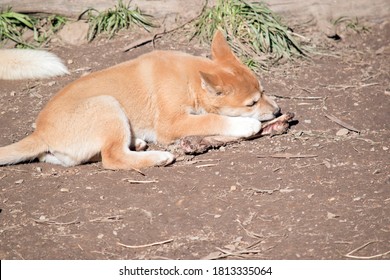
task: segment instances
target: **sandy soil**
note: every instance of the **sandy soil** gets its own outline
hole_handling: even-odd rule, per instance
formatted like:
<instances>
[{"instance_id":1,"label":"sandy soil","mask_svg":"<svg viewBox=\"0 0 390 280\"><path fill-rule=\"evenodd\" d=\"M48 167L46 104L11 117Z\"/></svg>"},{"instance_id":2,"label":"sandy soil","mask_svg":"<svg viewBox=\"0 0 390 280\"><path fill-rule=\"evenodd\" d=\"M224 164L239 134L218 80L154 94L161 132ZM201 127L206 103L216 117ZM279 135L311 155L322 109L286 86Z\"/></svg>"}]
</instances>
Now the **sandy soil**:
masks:
<instances>
[{"instance_id":1,"label":"sandy soil","mask_svg":"<svg viewBox=\"0 0 390 280\"><path fill-rule=\"evenodd\" d=\"M268 94L275 95L284 112L294 112L298 121L287 134L233 144L192 158L187 158L168 167L147 169L144 176L136 172L103 170L100 163L89 164L68 168L35 162L0 168L0 259L198 259L202 258L295 259L346 259L351 251L365 245L350 255L389 259L390 241L390 170L389 166L390 90L390 24L382 21L372 23L371 31L366 34L346 33L340 42L324 38L307 26L296 29L300 34L311 39L316 48L310 60L290 62L275 67L261 77ZM53 46L52 50L67 61L71 76L39 81L0 81L0 145L4 146L20 139L32 132L35 117L51 96L68 83L88 71L95 71L135 57L153 49L149 44L126 53L122 51L125 46L145 35L140 33L117 36L112 42L102 39L81 47ZM196 55L209 55L208 47L194 42L188 43L181 32L156 41L156 49L179 49ZM347 130L332 120L340 120L353 127Z\"/></svg>"}]
</instances>

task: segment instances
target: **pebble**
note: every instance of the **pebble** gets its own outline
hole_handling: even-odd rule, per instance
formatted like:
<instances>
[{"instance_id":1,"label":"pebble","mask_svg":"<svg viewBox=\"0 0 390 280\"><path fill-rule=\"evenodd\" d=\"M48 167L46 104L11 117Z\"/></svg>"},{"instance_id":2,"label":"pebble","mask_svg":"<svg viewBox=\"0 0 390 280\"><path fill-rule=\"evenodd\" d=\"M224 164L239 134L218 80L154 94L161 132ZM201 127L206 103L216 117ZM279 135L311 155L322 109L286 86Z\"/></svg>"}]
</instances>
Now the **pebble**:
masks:
<instances>
[{"instance_id":1,"label":"pebble","mask_svg":"<svg viewBox=\"0 0 390 280\"><path fill-rule=\"evenodd\" d=\"M341 128L343 129L338 130L336 134L338 136L345 136L349 134L349 130L345 128Z\"/></svg>"}]
</instances>

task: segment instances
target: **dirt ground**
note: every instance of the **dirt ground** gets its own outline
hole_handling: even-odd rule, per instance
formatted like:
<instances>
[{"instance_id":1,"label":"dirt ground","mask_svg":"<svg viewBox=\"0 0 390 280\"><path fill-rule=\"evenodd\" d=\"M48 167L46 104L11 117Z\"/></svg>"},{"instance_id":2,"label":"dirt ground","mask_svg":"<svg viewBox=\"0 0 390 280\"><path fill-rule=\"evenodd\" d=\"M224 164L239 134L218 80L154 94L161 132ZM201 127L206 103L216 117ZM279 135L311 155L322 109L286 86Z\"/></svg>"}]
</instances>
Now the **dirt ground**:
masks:
<instances>
[{"instance_id":1,"label":"dirt ground","mask_svg":"<svg viewBox=\"0 0 390 280\"><path fill-rule=\"evenodd\" d=\"M345 33L338 42L324 37L307 24L295 31L312 41L311 46L316 45L310 60L299 60L274 67L271 71L263 73L261 79L268 94L275 96L283 111L295 112L297 121L287 134L234 144L164 167L144 170L144 175L129 171L106 171L97 163L68 168L35 162L0 168L0 259L221 259L348 259L355 256L390 260L390 213L390 132L390 22L381 20L365 22L372 27L366 34ZM154 48L149 44L128 52L122 51L125 46L145 35L137 32L119 36L110 41L103 39L78 47L54 45L52 50L65 60L71 72L70 76L38 81L0 81L0 147L17 141L33 131L34 119L50 97L67 84L86 72L98 70L135 57ZM158 40L155 47L159 49L178 49L197 55L209 55L208 47L194 42L188 43L179 32ZM335 117L353 127L349 131L325 116Z\"/></svg>"}]
</instances>

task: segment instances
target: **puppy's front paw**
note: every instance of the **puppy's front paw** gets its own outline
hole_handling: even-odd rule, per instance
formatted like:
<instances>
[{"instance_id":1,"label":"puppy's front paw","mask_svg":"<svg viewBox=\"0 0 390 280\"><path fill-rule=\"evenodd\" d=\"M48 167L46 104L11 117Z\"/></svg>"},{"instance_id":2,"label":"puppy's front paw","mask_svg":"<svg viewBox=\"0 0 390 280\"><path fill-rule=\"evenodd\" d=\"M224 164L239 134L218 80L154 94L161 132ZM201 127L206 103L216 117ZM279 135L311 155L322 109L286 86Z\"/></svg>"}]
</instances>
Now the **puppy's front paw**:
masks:
<instances>
[{"instance_id":1,"label":"puppy's front paw","mask_svg":"<svg viewBox=\"0 0 390 280\"><path fill-rule=\"evenodd\" d=\"M261 122L257 120L252 118L242 117L231 117L229 119L225 133L225 135L243 138L249 137L256 134L260 131L261 127Z\"/></svg>"}]
</instances>

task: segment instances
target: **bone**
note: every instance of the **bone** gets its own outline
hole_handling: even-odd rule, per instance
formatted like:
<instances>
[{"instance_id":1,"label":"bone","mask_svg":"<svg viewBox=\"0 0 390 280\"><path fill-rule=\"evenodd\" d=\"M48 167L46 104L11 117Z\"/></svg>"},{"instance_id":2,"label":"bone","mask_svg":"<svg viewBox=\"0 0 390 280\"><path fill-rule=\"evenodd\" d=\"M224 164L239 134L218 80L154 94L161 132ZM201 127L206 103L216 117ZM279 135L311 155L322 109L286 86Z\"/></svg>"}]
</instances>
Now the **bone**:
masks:
<instances>
[{"instance_id":1,"label":"bone","mask_svg":"<svg viewBox=\"0 0 390 280\"><path fill-rule=\"evenodd\" d=\"M236 143L245 140L250 140L258 138L263 136L270 135L270 136L279 135L287 132L290 125L289 121L291 121L294 117L294 113L289 112L267 122L262 123L262 129L255 135L251 136L247 138L240 138L229 136L187 136L180 139L173 144L168 147L168 150L177 155L192 155L201 154L206 152L210 149L218 148L224 146L228 144Z\"/></svg>"}]
</instances>

